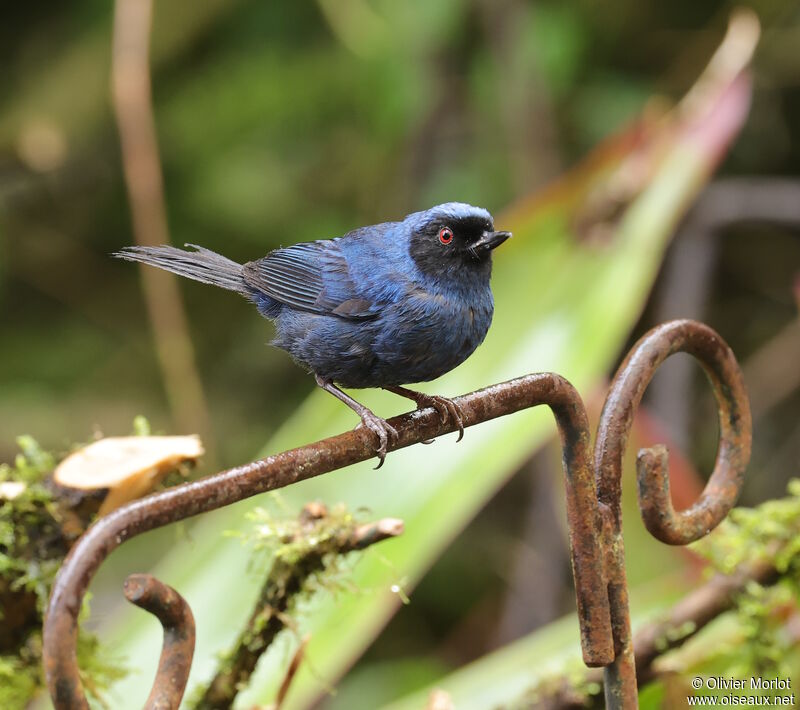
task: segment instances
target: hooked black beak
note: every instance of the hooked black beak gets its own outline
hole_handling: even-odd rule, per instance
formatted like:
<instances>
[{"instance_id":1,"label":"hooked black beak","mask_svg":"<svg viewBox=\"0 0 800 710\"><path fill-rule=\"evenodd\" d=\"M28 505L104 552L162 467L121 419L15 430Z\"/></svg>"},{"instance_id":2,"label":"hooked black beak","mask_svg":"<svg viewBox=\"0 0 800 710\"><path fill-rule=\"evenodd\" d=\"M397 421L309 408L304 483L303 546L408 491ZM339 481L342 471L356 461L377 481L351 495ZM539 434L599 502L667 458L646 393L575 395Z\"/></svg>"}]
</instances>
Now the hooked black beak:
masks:
<instances>
[{"instance_id":1,"label":"hooked black beak","mask_svg":"<svg viewBox=\"0 0 800 710\"><path fill-rule=\"evenodd\" d=\"M486 253L500 245L512 236L511 232L505 231L485 231L477 241L470 245L471 250L481 253Z\"/></svg>"}]
</instances>

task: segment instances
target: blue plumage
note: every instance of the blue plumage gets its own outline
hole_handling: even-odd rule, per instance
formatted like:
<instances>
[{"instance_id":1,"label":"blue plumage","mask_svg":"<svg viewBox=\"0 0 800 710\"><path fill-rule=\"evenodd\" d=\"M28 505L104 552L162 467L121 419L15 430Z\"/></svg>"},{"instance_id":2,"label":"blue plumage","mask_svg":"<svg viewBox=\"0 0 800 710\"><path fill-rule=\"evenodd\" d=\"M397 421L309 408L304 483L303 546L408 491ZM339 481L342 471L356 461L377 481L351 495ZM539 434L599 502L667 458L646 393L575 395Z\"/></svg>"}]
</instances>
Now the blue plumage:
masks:
<instances>
[{"instance_id":1,"label":"blue plumage","mask_svg":"<svg viewBox=\"0 0 800 710\"><path fill-rule=\"evenodd\" d=\"M263 316L275 321L277 333L273 343L315 374L318 384L352 407L380 440L379 454L382 461L389 437L395 432L388 424L334 386L334 382L349 388L382 387L415 400L419 406L434 405L445 419L451 415L460 427L460 414L450 400L413 392L400 385L434 379L462 363L484 339L492 320L493 300L490 286L491 250L510 236L507 232L495 232L492 217L486 210L461 203L448 203L407 216L404 220L360 228L339 238L299 244L274 251L261 259L241 265L206 249L187 251L169 247L128 247L115 256L150 264L196 280L237 291L254 302Z\"/></svg>"}]
</instances>

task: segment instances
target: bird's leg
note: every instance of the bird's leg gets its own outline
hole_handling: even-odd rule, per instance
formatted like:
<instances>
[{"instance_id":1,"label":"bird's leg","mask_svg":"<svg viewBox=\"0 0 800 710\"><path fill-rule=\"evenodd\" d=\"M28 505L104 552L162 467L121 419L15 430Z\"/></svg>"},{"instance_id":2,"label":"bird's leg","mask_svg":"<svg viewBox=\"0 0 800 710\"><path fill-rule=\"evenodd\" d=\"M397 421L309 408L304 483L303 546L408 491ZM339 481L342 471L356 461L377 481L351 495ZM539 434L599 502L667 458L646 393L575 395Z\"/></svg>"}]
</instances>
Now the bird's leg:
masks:
<instances>
[{"instance_id":1,"label":"bird's leg","mask_svg":"<svg viewBox=\"0 0 800 710\"><path fill-rule=\"evenodd\" d=\"M387 447L390 439L395 439L398 435L396 429L383 419L379 417L366 407L349 396L330 381L315 375L317 385L337 398L353 410L361 419L362 424L377 435L379 443L376 453L380 461L376 469L382 467L387 451Z\"/></svg>"},{"instance_id":2,"label":"bird's leg","mask_svg":"<svg viewBox=\"0 0 800 710\"><path fill-rule=\"evenodd\" d=\"M459 431L458 442L463 438L464 431L463 422L464 416L462 411L458 405L452 400L442 396L425 394L399 386L385 386L383 389L414 401L419 409L429 406L437 410L440 416L442 423L447 423L451 418Z\"/></svg>"}]
</instances>

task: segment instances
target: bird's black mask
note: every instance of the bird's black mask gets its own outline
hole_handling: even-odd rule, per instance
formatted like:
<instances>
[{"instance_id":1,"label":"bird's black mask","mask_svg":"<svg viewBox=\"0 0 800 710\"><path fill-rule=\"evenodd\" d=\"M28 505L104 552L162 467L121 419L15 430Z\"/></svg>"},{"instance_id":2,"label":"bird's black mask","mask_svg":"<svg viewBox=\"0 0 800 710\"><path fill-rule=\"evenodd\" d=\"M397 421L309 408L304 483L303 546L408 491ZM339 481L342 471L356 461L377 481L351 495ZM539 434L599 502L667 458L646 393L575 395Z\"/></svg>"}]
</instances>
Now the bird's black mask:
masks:
<instances>
[{"instance_id":1,"label":"bird's black mask","mask_svg":"<svg viewBox=\"0 0 800 710\"><path fill-rule=\"evenodd\" d=\"M509 232L496 232L491 219L476 215L463 217L436 219L421 225L412 232L409 250L411 257L422 273L432 276L440 276L445 272L485 272L491 269L491 251L511 236Z\"/></svg>"}]
</instances>

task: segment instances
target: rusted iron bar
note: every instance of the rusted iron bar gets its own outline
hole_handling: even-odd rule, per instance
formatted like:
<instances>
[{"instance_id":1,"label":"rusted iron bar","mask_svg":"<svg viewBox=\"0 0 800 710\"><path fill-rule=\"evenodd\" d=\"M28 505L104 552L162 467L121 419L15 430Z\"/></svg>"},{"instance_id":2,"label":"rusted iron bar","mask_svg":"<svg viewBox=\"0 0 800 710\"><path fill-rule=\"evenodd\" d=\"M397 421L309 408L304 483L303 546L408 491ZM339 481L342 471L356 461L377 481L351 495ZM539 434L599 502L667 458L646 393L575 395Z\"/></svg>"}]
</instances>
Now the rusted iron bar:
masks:
<instances>
[{"instance_id":1,"label":"rusted iron bar","mask_svg":"<svg viewBox=\"0 0 800 710\"><path fill-rule=\"evenodd\" d=\"M669 544L683 545L708 534L727 514L737 500L750 454L751 440L751 421L749 405L741 372L730 348L711 328L693 321L679 320L656 327L639 340L619 368L605 402L595 444L595 468L599 501L604 514L604 534L607 551L606 572L616 661L605 669L605 695L607 708L638 708L637 682L631 634L627 583L625 575L621 512L621 484L622 460L634 415L646 388L659 366L670 356L679 352L689 353L700 362L711 384L717 402L720 432L720 439L714 471L698 501L688 510L676 513L670 500L666 449L660 446L642 450L637 459L639 502L645 525L655 537Z\"/></svg>"},{"instance_id":2,"label":"rusted iron bar","mask_svg":"<svg viewBox=\"0 0 800 710\"><path fill-rule=\"evenodd\" d=\"M275 489L374 457L374 443L371 432L360 429L291 450L135 501L98 520L73 547L58 574L53 587L44 629L44 663L47 682L56 710L88 709L88 705L80 682L76 656L78 614L89 583L104 559L119 545L138 534ZM596 592L604 588L603 552L601 542L601 519L590 460L590 437L584 405L574 387L557 374L534 374L490 387L455 399L463 414L463 425L467 427L544 403L552 409L561 437L566 478L566 495L573 568L584 659L588 666L603 666L614 660L608 598ZM403 448L456 430L451 418L444 426L437 411L428 408L390 419L399 435L389 450ZM154 690L169 682L159 669ZM188 673L188 662L180 667ZM177 703L158 708L177 707Z\"/></svg>"},{"instance_id":3,"label":"rusted iron bar","mask_svg":"<svg viewBox=\"0 0 800 710\"><path fill-rule=\"evenodd\" d=\"M157 680L152 689L145 706L152 709L177 708L183 695L188 680L195 643L195 625L192 613L188 605L181 595L152 576L145 574L134 574L127 578L124 585L124 593L128 601L156 616L161 624L164 632L162 651L156 676Z\"/></svg>"}]
</instances>

